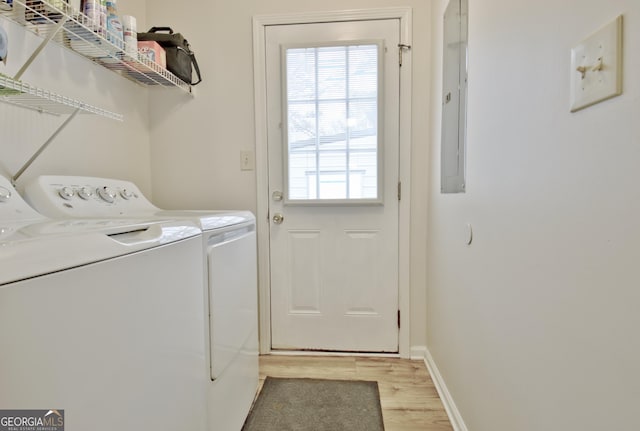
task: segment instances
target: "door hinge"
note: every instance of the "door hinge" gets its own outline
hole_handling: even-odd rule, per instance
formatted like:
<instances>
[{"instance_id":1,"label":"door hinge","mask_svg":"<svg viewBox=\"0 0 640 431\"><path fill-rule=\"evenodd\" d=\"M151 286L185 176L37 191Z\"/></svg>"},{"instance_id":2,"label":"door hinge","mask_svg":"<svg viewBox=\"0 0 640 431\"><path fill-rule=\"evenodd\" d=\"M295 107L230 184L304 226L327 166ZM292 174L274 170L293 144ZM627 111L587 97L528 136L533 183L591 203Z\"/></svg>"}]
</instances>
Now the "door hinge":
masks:
<instances>
[{"instance_id":1,"label":"door hinge","mask_svg":"<svg viewBox=\"0 0 640 431\"><path fill-rule=\"evenodd\" d=\"M397 312L397 324L399 330L401 326L401 314L399 309Z\"/></svg>"},{"instance_id":2,"label":"door hinge","mask_svg":"<svg viewBox=\"0 0 640 431\"><path fill-rule=\"evenodd\" d=\"M403 52L411 49L411 45L403 44L398 44L399 52L399 66L402 67L403 61Z\"/></svg>"},{"instance_id":3,"label":"door hinge","mask_svg":"<svg viewBox=\"0 0 640 431\"><path fill-rule=\"evenodd\" d=\"M400 201L402 196L402 183L398 181L397 192L398 201Z\"/></svg>"}]
</instances>

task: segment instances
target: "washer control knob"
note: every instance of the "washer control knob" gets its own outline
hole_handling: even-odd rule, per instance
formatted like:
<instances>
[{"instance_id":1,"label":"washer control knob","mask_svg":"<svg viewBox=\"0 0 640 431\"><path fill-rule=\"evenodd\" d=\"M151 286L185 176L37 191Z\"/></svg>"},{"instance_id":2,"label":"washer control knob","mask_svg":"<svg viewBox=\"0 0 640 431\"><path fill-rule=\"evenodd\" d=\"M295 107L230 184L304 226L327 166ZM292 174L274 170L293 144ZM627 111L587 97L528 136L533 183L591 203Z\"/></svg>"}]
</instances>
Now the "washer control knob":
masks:
<instances>
[{"instance_id":1,"label":"washer control knob","mask_svg":"<svg viewBox=\"0 0 640 431\"><path fill-rule=\"evenodd\" d=\"M2 187L0 187L0 203L8 201L11 197L11 192L9 189Z\"/></svg>"},{"instance_id":2,"label":"washer control knob","mask_svg":"<svg viewBox=\"0 0 640 431\"><path fill-rule=\"evenodd\" d=\"M130 191L126 189L122 189L120 192L121 197L126 200L128 200L134 197L134 194Z\"/></svg>"},{"instance_id":3,"label":"washer control knob","mask_svg":"<svg viewBox=\"0 0 640 431\"><path fill-rule=\"evenodd\" d=\"M75 193L73 189L70 187L66 186L59 189L58 193L60 197L66 200L71 200L73 197Z\"/></svg>"},{"instance_id":4,"label":"washer control knob","mask_svg":"<svg viewBox=\"0 0 640 431\"><path fill-rule=\"evenodd\" d=\"M89 187L86 186L81 188L78 192L78 196L82 199L84 200L88 200L94 195L94 191Z\"/></svg>"},{"instance_id":5,"label":"washer control knob","mask_svg":"<svg viewBox=\"0 0 640 431\"><path fill-rule=\"evenodd\" d=\"M116 192L111 188L106 186L103 187L99 187L97 190L97 193L100 198L105 201L109 203L114 203L117 196Z\"/></svg>"}]
</instances>

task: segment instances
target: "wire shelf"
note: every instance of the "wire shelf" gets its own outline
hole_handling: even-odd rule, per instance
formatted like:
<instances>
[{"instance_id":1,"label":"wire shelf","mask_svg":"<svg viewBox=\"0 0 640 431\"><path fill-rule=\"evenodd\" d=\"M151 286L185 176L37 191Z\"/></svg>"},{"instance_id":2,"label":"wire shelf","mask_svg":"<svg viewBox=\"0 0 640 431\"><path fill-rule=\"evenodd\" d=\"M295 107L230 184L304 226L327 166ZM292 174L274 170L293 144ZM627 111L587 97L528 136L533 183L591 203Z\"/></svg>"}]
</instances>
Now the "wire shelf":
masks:
<instances>
[{"instance_id":1,"label":"wire shelf","mask_svg":"<svg viewBox=\"0 0 640 431\"><path fill-rule=\"evenodd\" d=\"M11 104L38 111L56 115L71 114L78 109L82 113L87 113L99 115L114 120L123 121L123 115L108 111L37 87L0 75L0 101Z\"/></svg>"},{"instance_id":2,"label":"wire shelf","mask_svg":"<svg viewBox=\"0 0 640 431\"><path fill-rule=\"evenodd\" d=\"M0 11L0 15L5 17L24 27L31 32L44 38L51 37L51 40L78 54L111 70L132 81L147 85L156 85L174 87L191 94L191 85L181 80L164 68L136 52L132 53L124 50L124 41L113 34L107 32L105 28L87 16L72 8L63 0L13 0L13 10L9 12Z\"/></svg>"}]
</instances>

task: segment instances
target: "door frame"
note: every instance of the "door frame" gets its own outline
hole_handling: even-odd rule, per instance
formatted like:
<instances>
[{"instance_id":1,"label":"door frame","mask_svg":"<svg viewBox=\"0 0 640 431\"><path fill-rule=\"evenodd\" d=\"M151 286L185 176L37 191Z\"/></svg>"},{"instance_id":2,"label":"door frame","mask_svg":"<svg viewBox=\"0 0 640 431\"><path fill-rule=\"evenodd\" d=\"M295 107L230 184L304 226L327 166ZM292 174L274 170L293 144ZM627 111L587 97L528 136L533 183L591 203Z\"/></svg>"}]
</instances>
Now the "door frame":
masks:
<instances>
[{"instance_id":1,"label":"door frame","mask_svg":"<svg viewBox=\"0 0 640 431\"><path fill-rule=\"evenodd\" d=\"M254 100L257 197L257 215L259 320L260 354L269 354L271 350L270 254L268 178L266 78L265 29L271 25L301 24L384 19L400 19L400 44L411 46L412 22L412 10L409 6L397 8L379 8L356 10L260 15L253 17ZM399 242L398 269L398 302L400 313L399 346L399 355L403 358L410 358L410 254L411 138L411 55L405 52L400 70L399 175L402 186L402 198L399 202L398 235Z\"/></svg>"}]
</instances>

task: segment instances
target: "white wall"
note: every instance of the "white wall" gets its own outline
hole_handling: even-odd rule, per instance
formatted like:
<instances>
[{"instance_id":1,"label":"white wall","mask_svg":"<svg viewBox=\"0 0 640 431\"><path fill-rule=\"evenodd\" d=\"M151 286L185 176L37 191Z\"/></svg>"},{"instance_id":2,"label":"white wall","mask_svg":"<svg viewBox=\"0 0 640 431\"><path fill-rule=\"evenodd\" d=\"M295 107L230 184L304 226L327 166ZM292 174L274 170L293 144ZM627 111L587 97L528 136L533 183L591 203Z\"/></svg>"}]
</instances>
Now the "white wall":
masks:
<instances>
[{"instance_id":1,"label":"white wall","mask_svg":"<svg viewBox=\"0 0 640 431\"><path fill-rule=\"evenodd\" d=\"M196 53L205 80L195 88L195 98L177 96L170 98L155 93L150 96L152 163L154 199L159 206L170 208L191 207L220 209L245 208L256 211L256 184L255 171L240 171L240 151L244 149L255 150L252 32L252 16L266 14L406 6L413 6L413 60L414 118L412 158L414 166L413 172L411 285L412 317L411 345L425 346L425 293L426 275L424 263L426 250L426 202L428 121L429 73L428 65L430 4L422 0L333 0L312 3L289 0L190 1L188 7L177 7L174 1L158 0L148 9L147 22L154 25L169 25L186 36Z\"/></svg>"},{"instance_id":2,"label":"white wall","mask_svg":"<svg viewBox=\"0 0 640 431\"><path fill-rule=\"evenodd\" d=\"M640 235L640 196L636 175L640 152L640 83L634 79L640 66L640 4L635 0L538 0L470 0L467 194L440 195L439 186L440 99L433 97L428 257L428 347L467 425L472 431L607 430L640 429L637 409L640 404L640 336L640 278L638 270ZM574 114L569 113L570 48L619 14L624 14L624 95ZM434 95L441 92L442 16L446 0L433 0ZM471 246L464 245L464 224L473 224L474 238Z\"/></svg>"},{"instance_id":3,"label":"white wall","mask_svg":"<svg viewBox=\"0 0 640 431\"><path fill-rule=\"evenodd\" d=\"M119 122L92 115L78 115L23 176L18 182L18 189L31 178L41 174L61 174L107 176L132 180L141 186L142 190L150 193L149 141L148 134L147 89L131 82L55 44L49 44L23 76L22 80L33 85L124 115L124 122ZM32 154L66 118L42 114L0 103L0 173L11 177ZM26 32L20 27L4 19L0 19L0 24L9 34L9 53L7 66L0 63L0 73L13 76L42 39ZM144 18L145 10L144 0L127 0L120 11Z\"/></svg>"}]
</instances>

